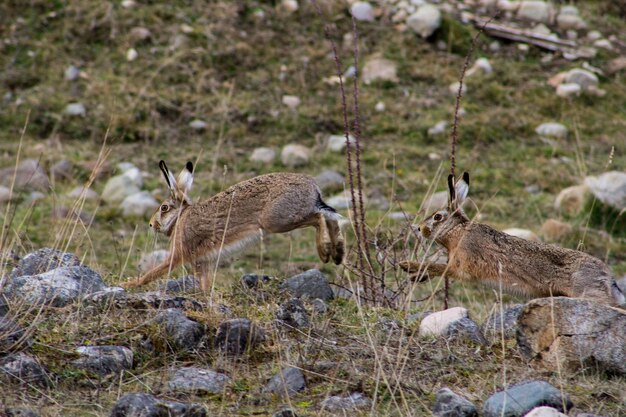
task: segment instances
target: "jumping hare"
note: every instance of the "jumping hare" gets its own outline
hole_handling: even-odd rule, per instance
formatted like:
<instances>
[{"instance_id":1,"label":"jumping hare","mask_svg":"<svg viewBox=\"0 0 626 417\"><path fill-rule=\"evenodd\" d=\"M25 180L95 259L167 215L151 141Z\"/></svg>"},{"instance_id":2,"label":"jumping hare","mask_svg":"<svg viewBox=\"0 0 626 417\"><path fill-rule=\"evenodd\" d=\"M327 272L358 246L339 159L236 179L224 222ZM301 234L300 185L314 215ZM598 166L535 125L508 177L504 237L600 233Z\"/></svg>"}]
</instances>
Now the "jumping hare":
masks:
<instances>
[{"instance_id":1,"label":"jumping hare","mask_svg":"<svg viewBox=\"0 0 626 417\"><path fill-rule=\"evenodd\" d=\"M160 206L150 220L150 227L157 232L166 234L170 239L170 256L163 262L136 279L127 282L122 286L129 288L147 284L182 264L190 264L201 283L201 288L205 291L211 287L212 266L222 257L237 251L259 240L268 233L284 233L300 228L311 226L317 228L316 237L317 250L321 260L326 263L331 259L337 264L341 264L344 254L344 242L338 222L341 217L334 209L323 202L319 188L311 176L294 173L273 173L252 178L234 185L222 192L200 203L193 204L188 194L193 182L193 164L189 161L176 179L163 160L159 165L170 191L170 196Z\"/></svg>"},{"instance_id":2,"label":"jumping hare","mask_svg":"<svg viewBox=\"0 0 626 417\"><path fill-rule=\"evenodd\" d=\"M419 230L424 238L433 240L448 251L448 264L430 264L413 261L404 261L399 264L403 269L413 273L412 278L422 281L438 276L447 275L458 280L482 282L498 288L500 284L505 291L535 297L558 296L585 298L612 305L622 305L626 300L616 283L609 268L600 260L582 252L530 241L505 234L486 225L471 221L460 207L469 193L469 173L464 173L462 179L455 183L452 175L448 176L449 202L447 210L436 211L419 225Z\"/></svg>"}]
</instances>

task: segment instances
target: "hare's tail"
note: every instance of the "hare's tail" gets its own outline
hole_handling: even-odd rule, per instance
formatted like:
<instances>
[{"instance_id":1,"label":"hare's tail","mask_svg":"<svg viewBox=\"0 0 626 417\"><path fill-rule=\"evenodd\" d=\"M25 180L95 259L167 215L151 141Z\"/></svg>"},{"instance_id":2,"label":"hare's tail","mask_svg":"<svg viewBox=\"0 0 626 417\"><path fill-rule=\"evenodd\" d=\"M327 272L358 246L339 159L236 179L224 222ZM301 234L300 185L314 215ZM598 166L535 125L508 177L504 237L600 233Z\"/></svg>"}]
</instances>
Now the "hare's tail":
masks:
<instances>
[{"instance_id":1,"label":"hare's tail","mask_svg":"<svg viewBox=\"0 0 626 417\"><path fill-rule=\"evenodd\" d=\"M339 220L343 218L337 211L336 209L332 207L325 203L322 199L321 194L318 193L316 204L316 209L323 214L325 218L332 220Z\"/></svg>"}]
</instances>

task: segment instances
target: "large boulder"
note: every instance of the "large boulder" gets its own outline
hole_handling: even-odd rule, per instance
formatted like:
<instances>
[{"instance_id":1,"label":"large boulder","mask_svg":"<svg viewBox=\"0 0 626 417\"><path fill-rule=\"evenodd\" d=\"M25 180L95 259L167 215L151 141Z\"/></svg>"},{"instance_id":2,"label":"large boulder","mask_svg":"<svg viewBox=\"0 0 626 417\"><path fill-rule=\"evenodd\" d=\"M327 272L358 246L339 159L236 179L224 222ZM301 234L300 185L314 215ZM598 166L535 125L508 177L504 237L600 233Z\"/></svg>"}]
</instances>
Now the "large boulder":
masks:
<instances>
[{"instance_id":1,"label":"large boulder","mask_svg":"<svg viewBox=\"0 0 626 417\"><path fill-rule=\"evenodd\" d=\"M19 276L9 280L5 289L5 294L10 298L14 298L22 301L28 305L49 305L57 307L62 307L85 295L101 291L107 288L99 274L85 266L59 267L37 275Z\"/></svg>"},{"instance_id":2,"label":"large boulder","mask_svg":"<svg viewBox=\"0 0 626 417\"><path fill-rule=\"evenodd\" d=\"M437 393L435 403L433 407L433 415L437 417L477 417L478 413L475 405L471 402L447 388L442 388Z\"/></svg>"},{"instance_id":3,"label":"large boulder","mask_svg":"<svg viewBox=\"0 0 626 417\"><path fill-rule=\"evenodd\" d=\"M280 285L280 288L286 290L297 298L320 299L327 301L333 299L334 295L326 277L322 272L316 269L311 269L288 279Z\"/></svg>"},{"instance_id":4,"label":"large boulder","mask_svg":"<svg viewBox=\"0 0 626 417\"><path fill-rule=\"evenodd\" d=\"M481 328L484 335L492 342L499 341L503 336L506 340L511 339L515 339L517 330L517 320L524 306L523 304L517 304L510 307L504 308L505 307L499 308L492 312L482 325Z\"/></svg>"},{"instance_id":5,"label":"large boulder","mask_svg":"<svg viewBox=\"0 0 626 417\"><path fill-rule=\"evenodd\" d=\"M543 405L553 407L561 411L566 411L572 407L572 403L567 396L563 397L561 390L558 389L546 382L542 381L530 381L511 386L504 390L494 394L485 401L483 409L483 417L519 417L523 416L534 408Z\"/></svg>"},{"instance_id":6,"label":"large boulder","mask_svg":"<svg viewBox=\"0 0 626 417\"><path fill-rule=\"evenodd\" d=\"M266 338L264 331L256 325L251 320L244 318L226 320L221 323L216 334L216 346L225 353L236 355L240 355L251 351L258 345L264 342Z\"/></svg>"},{"instance_id":7,"label":"large boulder","mask_svg":"<svg viewBox=\"0 0 626 417\"><path fill-rule=\"evenodd\" d=\"M303 373L297 368L289 367L284 369L283 369L273 377L270 380L263 389L263 393L275 394L281 397L286 398L290 397L294 395L305 388L306 384Z\"/></svg>"},{"instance_id":8,"label":"large boulder","mask_svg":"<svg viewBox=\"0 0 626 417\"><path fill-rule=\"evenodd\" d=\"M165 333L167 339L174 348L189 351L197 349L202 341L205 334L204 327L199 323L189 319L180 309L170 308L159 313L155 318L155 322L161 325Z\"/></svg>"},{"instance_id":9,"label":"large boulder","mask_svg":"<svg viewBox=\"0 0 626 417\"><path fill-rule=\"evenodd\" d=\"M213 371L214 370L192 367L184 367L176 370L172 378L168 383L170 390L181 393L192 394L221 394L225 391L226 386L231 380L227 375Z\"/></svg>"},{"instance_id":10,"label":"large boulder","mask_svg":"<svg viewBox=\"0 0 626 417\"><path fill-rule=\"evenodd\" d=\"M590 301L563 297L536 299L528 302L518 318L517 340L521 351L526 357L536 360L551 369L561 369L578 370L582 368L598 369L609 373L626 375L626 311Z\"/></svg>"},{"instance_id":11,"label":"large boulder","mask_svg":"<svg viewBox=\"0 0 626 417\"><path fill-rule=\"evenodd\" d=\"M51 381L45 368L34 358L22 352L18 352L0 358L0 380L5 379L15 383L28 385L33 384L44 387L49 386Z\"/></svg>"},{"instance_id":12,"label":"large boulder","mask_svg":"<svg viewBox=\"0 0 626 417\"><path fill-rule=\"evenodd\" d=\"M106 345L102 346L80 346L75 351L80 354L80 358L72 362L73 366L80 369L84 369L100 376L112 374L118 374L125 370L133 368L133 353L130 349L123 346L111 346Z\"/></svg>"},{"instance_id":13,"label":"large boulder","mask_svg":"<svg viewBox=\"0 0 626 417\"><path fill-rule=\"evenodd\" d=\"M9 276L12 278L28 275L38 275L56 268L63 267L68 267L79 266L81 263L78 257L72 253L64 252L50 248L42 248L23 257L18 263Z\"/></svg>"}]
</instances>

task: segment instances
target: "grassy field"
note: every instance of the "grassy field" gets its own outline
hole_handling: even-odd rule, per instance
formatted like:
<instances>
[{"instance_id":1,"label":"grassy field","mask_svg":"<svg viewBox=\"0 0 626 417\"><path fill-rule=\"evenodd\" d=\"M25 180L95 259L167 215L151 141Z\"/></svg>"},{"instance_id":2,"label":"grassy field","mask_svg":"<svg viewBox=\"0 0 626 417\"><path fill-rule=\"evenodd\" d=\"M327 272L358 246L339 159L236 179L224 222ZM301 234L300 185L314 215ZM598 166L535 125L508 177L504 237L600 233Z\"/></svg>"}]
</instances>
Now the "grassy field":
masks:
<instances>
[{"instance_id":1,"label":"grassy field","mask_svg":"<svg viewBox=\"0 0 626 417\"><path fill-rule=\"evenodd\" d=\"M279 160L264 166L248 161L253 148L298 143L313 148L312 162L296 171L316 175L326 169L346 172L345 155L325 150L325 137L343 132L340 89L323 81L335 73L330 44L324 37L324 23L328 23L345 69L353 63L352 45L342 39L351 29L351 19L343 2L321 1L325 22L304 0L295 14L286 14L271 1L142 1L127 9L118 2L29 0L28 5L10 0L0 3L0 89L5 99L0 106L0 167L14 166L17 159L35 158L47 169L64 158L73 163L72 179L54 181L52 191L32 205L25 190L2 213L5 224L3 250L11 249L21 256L46 245L74 252L113 286L136 274L141 254L168 245L163 236L155 240L143 218L123 218L119 209L94 200L85 202L84 209L95 216L92 224L75 226L52 216L54 208L75 203L66 193L89 180L91 172L86 164L104 154L110 168L129 161L147 173L144 189L166 191L157 164L163 158L176 172L190 159L197 167L193 198L200 199L256 174L287 170ZM76 307L25 313L19 322L32 325L35 344L30 348L60 379L48 392L33 390L17 393L0 387L0 400L8 404L30 404L51 416L107 415L121 392L144 391L166 396L165 375L176 363L204 365L227 372L234 381L225 396L190 398L220 415L251 415L278 410L279 400L262 398L259 387L285 363L305 368L309 387L290 404L302 415L317 415L319 402L329 394L363 391L376 402L372 409L360 411L365 415L428 415L436 390L446 385L479 405L492 393L512 382L542 378L571 395L577 410L609 416L626 415L623 377L609 377L591 372L561 375L525 362L514 343L485 347L417 338L415 325L404 322L408 312L442 309L442 298L437 296L401 309L360 306L352 300L333 301L330 314L314 317L311 333L272 333L271 342L247 359L235 362L209 349L193 355L172 351L158 343L160 335L147 325L146 312L115 311L97 315ZM458 170L472 173L472 214L496 228L517 227L538 231L545 219L556 218L573 225L573 231L555 244L573 248L580 247L606 261L618 277L626 273L626 231L605 228L590 203L580 215L564 215L553 207L559 190L582 182L585 176L626 168L626 72L599 76L605 97L559 98L547 81L552 75L582 65L534 48L522 52L516 44L503 43L497 53L488 49L492 39L481 36L474 57L487 57L495 69L493 75L468 78L459 131ZM362 166L367 196L382 195L391 203L389 209L367 207L368 235L398 237L408 225L388 219L387 212L403 210L414 215L431 192L444 189L449 156L449 135L429 136L427 130L441 120L452 121L455 99L448 86L457 80L475 30L446 14L442 28L427 42L409 32L397 32L387 17L372 23L359 23L359 65L376 54L397 63L398 82L376 82L358 87L362 130ZM319 264L312 230L300 230L289 235L273 236L260 248L248 250L219 272L217 299L232 308L236 316L251 318L270 329L276 304L284 298L273 283L268 286L265 301L254 299L240 287L239 278L244 273L264 273L281 279L314 266L345 286L356 277L347 269ZM132 345L136 358L135 372L117 380L95 381L66 365L75 345L91 343ZM626 24L610 1L576 2L590 28L625 41ZM452 283L450 305L467 307L478 323L497 307L501 297L488 288ZM539 139L534 128L551 120L569 127L569 137L548 142ZM212 330L220 323L221 315L210 311L189 314ZM600 50L590 64L603 70L618 53ZM63 113L67 103L83 102L87 115L74 118ZM442 284L438 280L415 290L415 300L429 295ZM281 104L282 95L297 95L302 101L296 112ZM64 80L64 71L72 64L81 70L77 81ZM158 354L143 349L139 334L153 339ZM147 40L135 40L132 29L139 26L150 30ZM207 122L206 130L196 131L188 126L196 118ZM92 188L101 194L108 176L95 179ZM397 319L401 329L390 331L381 323ZM402 282L406 276L391 272L388 283ZM131 62L125 57L132 46L139 56ZM524 301L504 294L504 303ZM375 111L377 102L385 103L385 111ZM527 186L535 186L540 192L527 193ZM348 244L354 243L348 226ZM346 94L351 100L351 79Z\"/></svg>"}]
</instances>

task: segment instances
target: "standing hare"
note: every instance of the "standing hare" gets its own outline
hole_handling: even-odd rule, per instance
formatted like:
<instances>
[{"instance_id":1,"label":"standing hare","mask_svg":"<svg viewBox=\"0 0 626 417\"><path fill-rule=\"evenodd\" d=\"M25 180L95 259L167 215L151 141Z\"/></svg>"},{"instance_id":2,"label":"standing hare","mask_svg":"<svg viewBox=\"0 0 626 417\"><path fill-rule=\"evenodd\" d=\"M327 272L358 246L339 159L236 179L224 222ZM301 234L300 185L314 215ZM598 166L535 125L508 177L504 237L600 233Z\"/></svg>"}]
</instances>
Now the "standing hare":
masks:
<instances>
[{"instance_id":1,"label":"standing hare","mask_svg":"<svg viewBox=\"0 0 626 417\"><path fill-rule=\"evenodd\" d=\"M193 164L189 161L176 179L163 160L159 165L170 191L170 197L162 203L150 220L150 228L165 234L170 238L170 255L166 260L138 278L125 283L123 287L130 288L147 284L182 264L190 264L201 283L201 288L205 291L211 288L212 265L216 265L221 257L237 251L259 240L268 233L284 233L300 228L312 226L316 228L317 251L321 260L327 263L331 258L337 264L341 264L344 254L344 242L338 222L341 217L334 209L323 202L320 190L312 177L303 174L289 173L273 173L252 178L234 185L222 192L194 205L188 195L193 182Z\"/></svg>"},{"instance_id":2,"label":"standing hare","mask_svg":"<svg viewBox=\"0 0 626 417\"><path fill-rule=\"evenodd\" d=\"M413 273L412 277L422 282L433 277L446 275L459 280L483 282L497 288L501 285L507 291L536 297L561 296L585 298L612 305L619 305L625 303L625 298L616 283L609 268L600 260L585 253L552 245L530 241L509 235L482 224L471 221L460 207L469 193L469 173L464 173L462 179L455 183L452 175L448 176L449 201L447 210L438 210L420 223L419 230L424 238L433 240L448 251L448 264L430 264L404 260L400 265L403 269Z\"/></svg>"}]
</instances>

